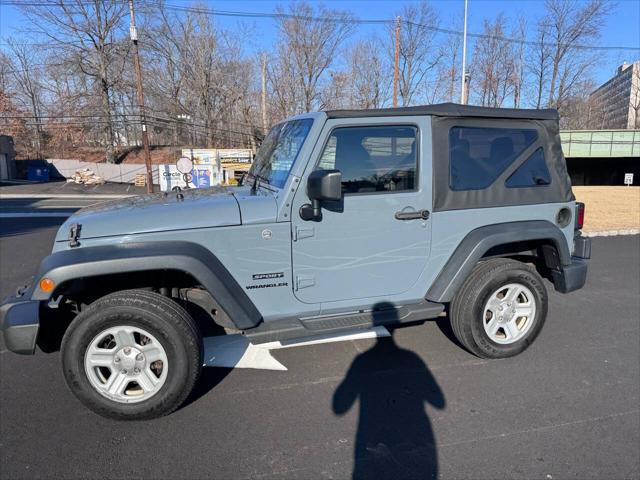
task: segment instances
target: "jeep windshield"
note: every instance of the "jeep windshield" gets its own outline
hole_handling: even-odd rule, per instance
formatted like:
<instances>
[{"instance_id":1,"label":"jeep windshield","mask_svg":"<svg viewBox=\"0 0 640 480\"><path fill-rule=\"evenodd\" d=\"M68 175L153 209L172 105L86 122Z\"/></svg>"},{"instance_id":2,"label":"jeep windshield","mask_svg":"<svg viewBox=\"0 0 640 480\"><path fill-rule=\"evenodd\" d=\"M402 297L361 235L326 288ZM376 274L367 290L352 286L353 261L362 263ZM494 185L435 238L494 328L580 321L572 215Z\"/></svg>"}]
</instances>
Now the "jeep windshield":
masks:
<instances>
[{"instance_id":1,"label":"jeep windshield","mask_svg":"<svg viewBox=\"0 0 640 480\"><path fill-rule=\"evenodd\" d=\"M248 174L261 182L267 183L278 188L283 188L292 167L313 123L313 119L300 119L281 123L272 127L259 149L253 164Z\"/></svg>"}]
</instances>

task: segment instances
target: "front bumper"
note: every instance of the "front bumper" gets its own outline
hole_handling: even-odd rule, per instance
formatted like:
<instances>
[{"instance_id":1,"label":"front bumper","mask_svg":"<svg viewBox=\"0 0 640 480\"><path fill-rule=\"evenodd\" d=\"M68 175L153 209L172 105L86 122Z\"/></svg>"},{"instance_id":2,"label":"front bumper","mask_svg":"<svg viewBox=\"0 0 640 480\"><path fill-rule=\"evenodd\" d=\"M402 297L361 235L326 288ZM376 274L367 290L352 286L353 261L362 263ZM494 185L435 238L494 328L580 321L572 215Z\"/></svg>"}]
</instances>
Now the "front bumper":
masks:
<instances>
[{"instance_id":1,"label":"front bumper","mask_svg":"<svg viewBox=\"0 0 640 480\"><path fill-rule=\"evenodd\" d=\"M0 307L0 327L4 340L7 349L18 354L31 355L35 353L36 340L40 324L39 321L39 312L40 302L26 299L26 295L22 297L11 297L4 302Z\"/></svg>"}]
</instances>

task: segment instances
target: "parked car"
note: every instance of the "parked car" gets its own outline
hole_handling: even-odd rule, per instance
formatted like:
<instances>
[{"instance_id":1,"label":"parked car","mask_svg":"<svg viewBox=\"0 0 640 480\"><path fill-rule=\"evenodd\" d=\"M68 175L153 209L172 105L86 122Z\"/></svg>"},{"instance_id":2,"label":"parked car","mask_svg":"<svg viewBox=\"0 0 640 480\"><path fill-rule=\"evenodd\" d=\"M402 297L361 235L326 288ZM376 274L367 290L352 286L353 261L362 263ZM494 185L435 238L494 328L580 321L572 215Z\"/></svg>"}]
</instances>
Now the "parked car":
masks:
<instances>
[{"instance_id":1,"label":"parked car","mask_svg":"<svg viewBox=\"0 0 640 480\"><path fill-rule=\"evenodd\" d=\"M62 366L69 388L87 407L108 418L147 419L164 415L179 407L192 391L203 363L202 333L217 325L221 332L243 334L254 343L345 333L378 325L415 323L447 314L456 337L467 350L482 358L506 358L524 351L540 333L547 316L547 280L562 294L582 288L585 282L591 242L580 235L585 207L575 201L560 144L556 110L493 109L447 104L405 108L316 112L297 116L275 125L261 146L251 170L241 185L146 195L101 204L80 210L63 224L56 236L52 254L44 259L33 281L0 307L0 320L7 348L17 353L33 354L37 344L45 351L61 349Z\"/></svg>"}]
</instances>

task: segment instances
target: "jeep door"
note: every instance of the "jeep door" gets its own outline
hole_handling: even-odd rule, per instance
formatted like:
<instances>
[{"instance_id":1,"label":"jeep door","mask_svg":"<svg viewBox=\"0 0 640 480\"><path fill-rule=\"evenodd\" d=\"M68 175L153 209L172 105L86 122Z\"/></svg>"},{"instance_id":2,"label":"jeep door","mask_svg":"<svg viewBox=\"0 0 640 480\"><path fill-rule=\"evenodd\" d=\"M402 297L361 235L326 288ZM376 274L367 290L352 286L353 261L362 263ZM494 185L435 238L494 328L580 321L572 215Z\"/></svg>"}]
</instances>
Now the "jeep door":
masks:
<instances>
[{"instance_id":1,"label":"jeep door","mask_svg":"<svg viewBox=\"0 0 640 480\"><path fill-rule=\"evenodd\" d=\"M431 170L431 148L430 121L428 117L382 117L365 119L331 119L326 122L295 196L292 208L292 239L293 275L295 295L301 302L314 303L393 296L409 290L415 283L426 265L430 250ZM300 206L309 202L306 190L306 179L310 172L318 169L339 169L342 174L343 201L330 204L323 203L321 221L303 221L299 214Z\"/></svg>"}]
</instances>

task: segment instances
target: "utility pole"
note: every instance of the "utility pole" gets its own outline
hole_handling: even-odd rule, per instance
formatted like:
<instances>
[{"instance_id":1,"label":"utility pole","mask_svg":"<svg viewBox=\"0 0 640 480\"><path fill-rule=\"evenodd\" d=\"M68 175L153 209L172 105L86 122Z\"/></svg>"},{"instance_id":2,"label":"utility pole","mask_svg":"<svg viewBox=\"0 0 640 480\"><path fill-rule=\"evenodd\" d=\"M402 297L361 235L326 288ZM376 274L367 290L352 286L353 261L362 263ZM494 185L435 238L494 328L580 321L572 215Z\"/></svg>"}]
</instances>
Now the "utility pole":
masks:
<instances>
[{"instance_id":1,"label":"utility pole","mask_svg":"<svg viewBox=\"0 0 640 480\"><path fill-rule=\"evenodd\" d=\"M146 170L146 184L148 193L153 193L153 180L148 135L146 121L144 97L139 54L137 30L136 31L134 4L133 0L129 0L130 18L130 35L133 45L134 67L136 79L136 84L138 104L140 115L142 134L142 139Z\"/></svg>"},{"instance_id":2,"label":"utility pole","mask_svg":"<svg viewBox=\"0 0 640 480\"><path fill-rule=\"evenodd\" d=\"M466 71L466 53L467 31L467 0L464 0L464 17L463 40L462 65L461 80L461 99L460 103L464 105L467 103L466 92L466 82L467 78Z\"/></svg>"},{"instance_id":3,"label":"utility pole","mask_svg":"<svg viewBox=\"0 0 640 480\"><path fill-rule=\"evenodd\" d=\"M395 41L395 46L394 69L394 77L393 102L393 106L396 107L398 106L397 96L398 92L399 66L400 32L401 24L401 20L399 15L396 20Z\"/></svg>"},{"instance_id":4,"label":"utility pole","mask_svg":"<svg viewBox=\"0 0 640 480\"><path fill-rule=\"evenodd\" d=\"M262 112L262 122L263 132L266 136L268 126L267 122L266 99L266 53L262 53L262 95L261 99L262 103L261 102Z\"/></svg>"}]
</instances>

